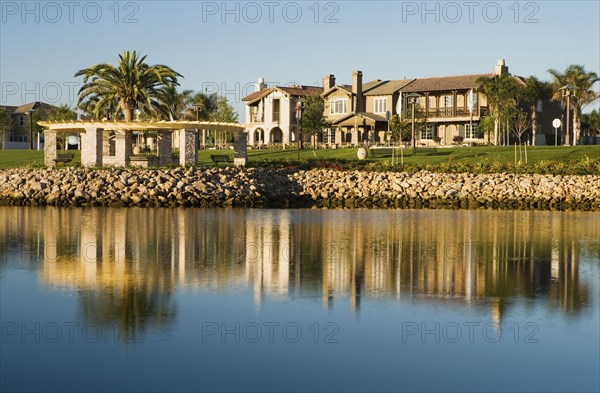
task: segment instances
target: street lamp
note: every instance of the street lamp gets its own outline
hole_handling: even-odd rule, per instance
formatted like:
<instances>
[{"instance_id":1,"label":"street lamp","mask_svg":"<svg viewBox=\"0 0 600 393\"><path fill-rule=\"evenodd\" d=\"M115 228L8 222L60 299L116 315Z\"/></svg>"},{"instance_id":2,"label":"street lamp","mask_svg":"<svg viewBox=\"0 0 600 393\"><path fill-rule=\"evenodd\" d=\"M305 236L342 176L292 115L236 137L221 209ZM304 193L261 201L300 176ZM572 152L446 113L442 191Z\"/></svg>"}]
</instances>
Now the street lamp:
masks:
<instances>
[{"instance_id":1,"label":"street lamp","mask_svg":"<svg viewBox=\"0 0 600 393\"><path fill-rule=\"evenodd\" d=\"M415 108L416 100L423 95L416 93L411 93L406 96L410 99L409 100L412 105L412 129L411 136L412 140L413 150L416 149L416 145L415 126Z\"/></svg>"},{"instance_id":2,"label":"street lamp","mask_svg":"<svg viewBox=\"0 0 600 393\"><path fill-rule=\"evenodd\" d=\"M297 160L299 160L300 156L300 150L302 146L301 123L303 104L301 101L297 101L296 104L295 111L296 109L296 118L297 140L298 138L297 145L298 146L297 153Z\"/></svg>"},{"instance_id":3,"label":"street lamp","mask_svg":"<svg viewBox=\"0 0 600 393\"><path fill-rule=\"evenodd\" d=\"M570 145L570 98L573 91L578 88L572 85L568 84L558 89L558 90L562 92L562 97L566 97L567 105L566 118L565 141L565 145ZM573 140L575 145L575 134Z\"/></svg>"},{"instance_id":4,"label":"street lamp","mask_svg":"<svg viewBox=\"0 0 600 393\"><path fill-rule=\"evenodd\" d=\"M33 116L34 110L33 110L28 111L28 112L30 116L30 125L29 136L30 150L32 150L34 149L33 140Z\"/></svg>"}]
</instances>

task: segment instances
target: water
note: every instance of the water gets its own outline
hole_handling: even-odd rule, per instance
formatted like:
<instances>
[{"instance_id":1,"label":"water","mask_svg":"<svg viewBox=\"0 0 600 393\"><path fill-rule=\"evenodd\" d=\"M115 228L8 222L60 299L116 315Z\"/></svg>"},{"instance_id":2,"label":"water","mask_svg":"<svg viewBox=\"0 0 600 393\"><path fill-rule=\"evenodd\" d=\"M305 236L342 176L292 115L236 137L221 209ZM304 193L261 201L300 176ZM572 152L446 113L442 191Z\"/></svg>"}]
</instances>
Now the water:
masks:
<instances>
[{"instance_id":1,"label":"water","mask_svg":"<svg viewBox=\"0 0 600 393\"><path fill-rule=\"evenodd\" d=\"M120 209L0 208L1 390L6 391L441 391L600 391L599 295L600 283L600 213L580 212L398 210Z\"/></svg>"}]
</instances>

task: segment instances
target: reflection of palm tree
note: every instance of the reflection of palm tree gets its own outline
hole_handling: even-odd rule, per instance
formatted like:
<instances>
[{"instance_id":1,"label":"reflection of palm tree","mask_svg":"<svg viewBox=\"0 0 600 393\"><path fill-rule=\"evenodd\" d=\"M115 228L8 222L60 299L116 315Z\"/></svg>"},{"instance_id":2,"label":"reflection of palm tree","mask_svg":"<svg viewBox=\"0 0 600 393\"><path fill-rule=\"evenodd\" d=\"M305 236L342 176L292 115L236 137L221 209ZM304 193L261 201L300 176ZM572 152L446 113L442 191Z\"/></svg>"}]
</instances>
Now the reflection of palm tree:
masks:
<instances>
[{"instance_id":1,"label":"reflection of palm tree","mask_svg":"<svg viewBox=\"0 0 600 393\"><path fill-rule=\"evenodd\" d=\"M120 342L133 341L141 335L144 335L149 327L156 328L165 328L170 326L174 321L176 314L176 308L172 301L170 293L160 293L156 285L144 282L138 283L128 281L124 288L108 290L101 288L93 290L80 290L81 309L85 319L106 327L113 328L117 325Z\"/></svg>"}]
</instances>

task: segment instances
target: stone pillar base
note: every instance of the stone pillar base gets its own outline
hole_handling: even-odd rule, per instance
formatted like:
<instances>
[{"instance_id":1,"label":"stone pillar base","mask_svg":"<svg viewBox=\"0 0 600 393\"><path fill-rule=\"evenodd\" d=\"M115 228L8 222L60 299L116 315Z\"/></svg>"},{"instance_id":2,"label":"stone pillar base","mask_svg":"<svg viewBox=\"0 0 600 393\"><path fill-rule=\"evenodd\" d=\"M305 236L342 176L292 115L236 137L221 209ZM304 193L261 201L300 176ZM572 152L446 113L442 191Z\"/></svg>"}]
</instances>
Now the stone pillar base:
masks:
<instances>
[{"instance_id":1,"label":"stone pillar base","mask_svg":"<svg viewBox=\"0 0 600 393\"><path fill-rule=\"evenodd\" d=\"M237 167L242 166L246 166L248 162L248 158L234 158L234 165Z\"/></svg>"}]
</instances>

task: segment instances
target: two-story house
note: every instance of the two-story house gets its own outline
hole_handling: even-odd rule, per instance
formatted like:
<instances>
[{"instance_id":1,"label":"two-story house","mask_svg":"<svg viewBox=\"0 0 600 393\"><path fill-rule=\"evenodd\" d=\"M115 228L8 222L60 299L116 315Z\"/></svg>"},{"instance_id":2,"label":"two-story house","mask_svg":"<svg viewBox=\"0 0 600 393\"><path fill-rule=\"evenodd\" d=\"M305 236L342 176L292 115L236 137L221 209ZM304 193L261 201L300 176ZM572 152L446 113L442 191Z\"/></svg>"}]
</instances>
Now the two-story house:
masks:
<instances>
[{"instance_id":1,"label":"two-story house","mask_svg":"<svg viewBox=\"0 0 600 393\"><path fill-rule=\"evenodd\" d=\"M297 141L298 129L298 120L296 116L296 105L303 97L322 93L323 89L319 87L298 85L290 86L281 86L267 87L263 78L259 78L253 93L243 98L246 103L246 120L249 146L260 146L270 144L280 144L284 147Z\"/></svg>"},{"instance_id":2,"label":"two-story house","mask_svg":"<svg viewBox=\"0 0 600 393\"><path fill-rule=\"evenodd\" d=\"M362 71L353 71L352 76L352 85L335 85L335 75L325 75L323 82L324 91L321 95L324 100L324 115L331 124L331 128L324 131L322 142L329 145L356 144L373 139L377 125L386 123L385 115L367 112L367 101L364 96L385 82L380 80L376 80L362 84Z\"/></svg>"},{"instance_id":3,"label":"two-story house","mask_svg":"<svg viewBox=\"0 0 600 393\"><path fill-rule=\"evenodd\" d=\"M1 106L7 112L10 117L10 127L6 130L1 130L0 137L0 148L5 149L38 149L36 127L31 123L33 115L35 121L34 113L38 111L42 112L50 110L54 106L41 102L33 102L19 106Z\"/></svg>"}]
</instances>

